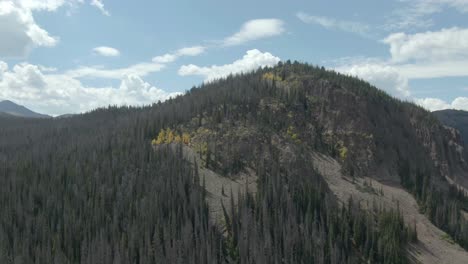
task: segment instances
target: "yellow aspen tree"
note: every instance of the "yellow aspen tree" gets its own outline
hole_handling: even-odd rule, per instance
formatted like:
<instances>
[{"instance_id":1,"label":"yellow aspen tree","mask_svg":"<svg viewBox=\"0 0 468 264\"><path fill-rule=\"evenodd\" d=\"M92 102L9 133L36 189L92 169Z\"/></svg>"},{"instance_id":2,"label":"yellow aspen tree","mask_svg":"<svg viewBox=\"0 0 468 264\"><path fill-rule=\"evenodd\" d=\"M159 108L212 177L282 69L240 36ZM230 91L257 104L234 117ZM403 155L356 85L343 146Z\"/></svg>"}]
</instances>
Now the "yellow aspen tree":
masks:
<instances>
[{"instance_id":1,"label":"yellow aspen tree","mask_svg":"<svg viewBox=\"0 0 468 264\"><path fill-rule=\"evenodd\" d=\"M159 145L160 144L164 143L166 135L165 134L165 130L163 129L162 128L155 143Z\"/></svg>"},{"instance_id":2,"label":"yellow aspen tree","mask_svg":"<svg viewBox=\"0 0 468 264\"><path fill-rule=\"evenodd\" d=\"M187 145L190 143L190 135L187 133L183 133L182 136L182 142Z\"/></svg>"},{"instance_id":3,"label":"yellow aspen tree","mask_svg":"<svg viewBox=\"0 0 468 264\"><path fill-rule=\"evenodd\" d=\"M173 131L169 128L167 128L166 133L166 139L165 143L172 143L174 139L174 135Z\"/></svg>"},{"instance_id":4,"label":"yellow aspen tree","mask_svg":"<svg viewBox=\"0 0 468 264\"><path fill-rule=\"evenodd\" d=\"M174 142L177 143L181 143L182 141L182 140L181 136L177 134L174 139Z\"/></svg>"}]
</instances>

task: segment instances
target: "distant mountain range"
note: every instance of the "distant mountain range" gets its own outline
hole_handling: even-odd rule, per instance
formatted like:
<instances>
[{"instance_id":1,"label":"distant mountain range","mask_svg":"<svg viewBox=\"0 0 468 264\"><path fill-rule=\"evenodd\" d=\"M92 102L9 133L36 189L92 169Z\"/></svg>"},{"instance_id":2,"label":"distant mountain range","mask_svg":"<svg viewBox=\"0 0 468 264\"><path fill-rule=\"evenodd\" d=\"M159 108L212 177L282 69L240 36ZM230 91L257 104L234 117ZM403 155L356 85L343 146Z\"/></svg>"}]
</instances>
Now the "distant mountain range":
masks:
<instances>
[{"instance_id":1,"label":"distant mountain range","mask_svg":"<svg viewBox=\"0 0 468 264\"><path fill-rule=\"evenodd\" d=\"M0 101L0 116L11 116L15 117L34 118L51 118L50 116L42 114L40 114L30 110L23 106L16 104L13 102L6 100L2 101Z\"/></svg>"},{"instance_id":2,"label":"distant mountain range","mask_svg":"<svg viewBox=\"0 0 468 264\"><path fill-rule=\"evenodd\" d=\"M448 126L450 126L459 130L462 136L463 140L466 146L468 143L468 112L466 111L454 110L441 110L443 111L439 111L433 112L439 120L443 123Z\"/></svg>"}]
</instances>

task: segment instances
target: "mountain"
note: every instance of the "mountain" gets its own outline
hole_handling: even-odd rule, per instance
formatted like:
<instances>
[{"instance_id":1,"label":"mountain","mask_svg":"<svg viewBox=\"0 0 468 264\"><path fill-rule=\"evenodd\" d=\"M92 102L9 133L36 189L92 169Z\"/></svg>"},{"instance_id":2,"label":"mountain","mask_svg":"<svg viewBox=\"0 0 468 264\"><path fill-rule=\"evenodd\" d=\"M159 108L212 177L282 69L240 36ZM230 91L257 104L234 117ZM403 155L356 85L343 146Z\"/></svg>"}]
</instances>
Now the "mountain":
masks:
<instances>
[{"instance_id":1,"label":"mountain","mask_svg":"<svg viewBox=\"0 0 468 264\"><path fill-rule=\"evenodd\" d=\"M466 146L467 144L468 146L468 112L459 110L441 110L443 111L439 111L433 112L441 122L448 126L455 128L460 131L461 135L462 138Z\"/></svg>"},{"instance_id":2,"label":"mountain","mask_svg":"<svg viewBox=\"0 0 468 264\"><path fill-rule=\"evenodd\" d=\"M17 117L36 118L50 118L50 116L37 113L30 110L23 106L19 105L7 100L3 100L5 101L0 101L0 113Z\"/></svg>"},{"instance_id":3,"label":"mountain","mask_svg":"<svg viewBox=\"0 0 468 264\"><path fill-rule=\"evenodd\" d=\"M62 119L1 119L0 132L0 263L18 262L27 263L466 263L468 259L468 223L466 219L468 204L464 191L468 186L468 155L454 129L443 125L429 112L413 104L400 101L361 80L302 63L288 62L204 84L172 99L146 107L112 107Z\"/></svg>"}]
</instances>

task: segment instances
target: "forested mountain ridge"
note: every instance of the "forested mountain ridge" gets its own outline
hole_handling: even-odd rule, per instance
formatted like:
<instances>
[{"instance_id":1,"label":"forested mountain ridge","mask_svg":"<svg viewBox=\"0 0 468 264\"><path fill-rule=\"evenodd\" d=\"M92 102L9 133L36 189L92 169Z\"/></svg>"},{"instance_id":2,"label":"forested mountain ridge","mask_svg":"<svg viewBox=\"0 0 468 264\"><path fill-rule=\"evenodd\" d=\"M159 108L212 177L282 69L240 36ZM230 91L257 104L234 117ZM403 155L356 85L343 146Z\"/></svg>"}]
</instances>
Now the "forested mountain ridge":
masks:
<instances>
[{"instance_id":1,"label":"forested mountain ridge","mask_svg":"<svg viewBox=\"0 0 468 264\"><path fill-rule=\"evenodd\" d=\"M408 103L400 102L362 81L305 64L285 62L279 65L205 84L173 99L144 108L112 107L64 119L48 120L0 119L0 263L16 262L31 263L356 263L401 263L414 262L411 248L418 244L415 226L404 222L398 209L388 208L379 202L385 191L359 184L364 177L402 186L412 193L429 219L461 245L467 248L468 228L461 211L468 205L461 193L452 190L445 177L463 185L466 177L466 152L453 135L425 110ZM210 216L211 208L207 172L233 180L245 174L254 175L257 180L255 192L247 190L234 197L229 189L221 188L221 196L230 197L221 201L223 219L218 224ZM342 169L343 179L375 199L375 206L352 200L340 201L324 175L330 171L326 166L318 168L317 157L335 161ZM187 147L199 157L187 159ZM157 140L161 131L165 131L163 140ZM185 134L190 135L186 141L180 139Z\"/></svg>"},{"instance_id":2,"label":"forested mountain ridge","mask_svg":"<svg viewBox=\"0 0 468 264\"><path fill-rule=\"evenodd\" d=\"M459 110L443 110L439 111L436 111L432 113L437 116L440 121L444 124L451 127L455 128L460 131L461 136L466 146L467 143L468 145L468 112Z\"/></svg>"}]
</instances>

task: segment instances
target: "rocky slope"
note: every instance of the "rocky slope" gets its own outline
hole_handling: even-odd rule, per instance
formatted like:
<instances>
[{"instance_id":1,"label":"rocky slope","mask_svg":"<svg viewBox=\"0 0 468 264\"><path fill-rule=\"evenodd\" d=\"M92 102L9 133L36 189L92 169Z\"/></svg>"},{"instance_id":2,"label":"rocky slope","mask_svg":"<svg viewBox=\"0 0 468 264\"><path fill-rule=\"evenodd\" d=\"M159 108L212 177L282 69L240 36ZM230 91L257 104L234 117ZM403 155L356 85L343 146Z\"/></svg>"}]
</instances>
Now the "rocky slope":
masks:
<instances>
[{"instance_id":1,"label":"rocky slope","mask_svg":"<svg viewBox=\"0 0 468 264\"><path fill-rule=\"evenodd\" d=\"M410 182L415 181L416 174L424 174L435 179L448 178L467 187L468 173L467 152L463 145L461 138L454 130L443 125L427 111L412 104L401 102L391 97L362 81L328 72L314 71L310 72L300 64L289 64L259 73L255 77L268 84L275 91L273 96L266 95L252 102L250 114L264 119L273 118L275 120L264 120L267 124L256 124L254 128L245 125L249 121L237 122L225 117L221 123L215 120L221 118L217 110L228 111L226 105L215 106L211 113L203 113L189 123L187 129L191 130L198 129L196 141L207 142L207 137L212 138L211 148L219 150L217 157L220 167L231 160L242 159L246 160L255 153L249 151L246 157L227 157L228 153L233 155L246 152L241 149L258 142L269 142L264 131L273 129L275 133L285 137L295 136L297 141L314 149L329 153L341 161L346 172L353 176L370 176L387 181L400 182L400 178L394 176L401 174L401 165L409 165L406 172ZM197 128L200 122L210 123L202 129ZM225 80L215 85L222 87L229 85ZM234 148L226 152L226 145ZM219 125L213 126L213 122Z\"/></svg>"}]
</instances>

